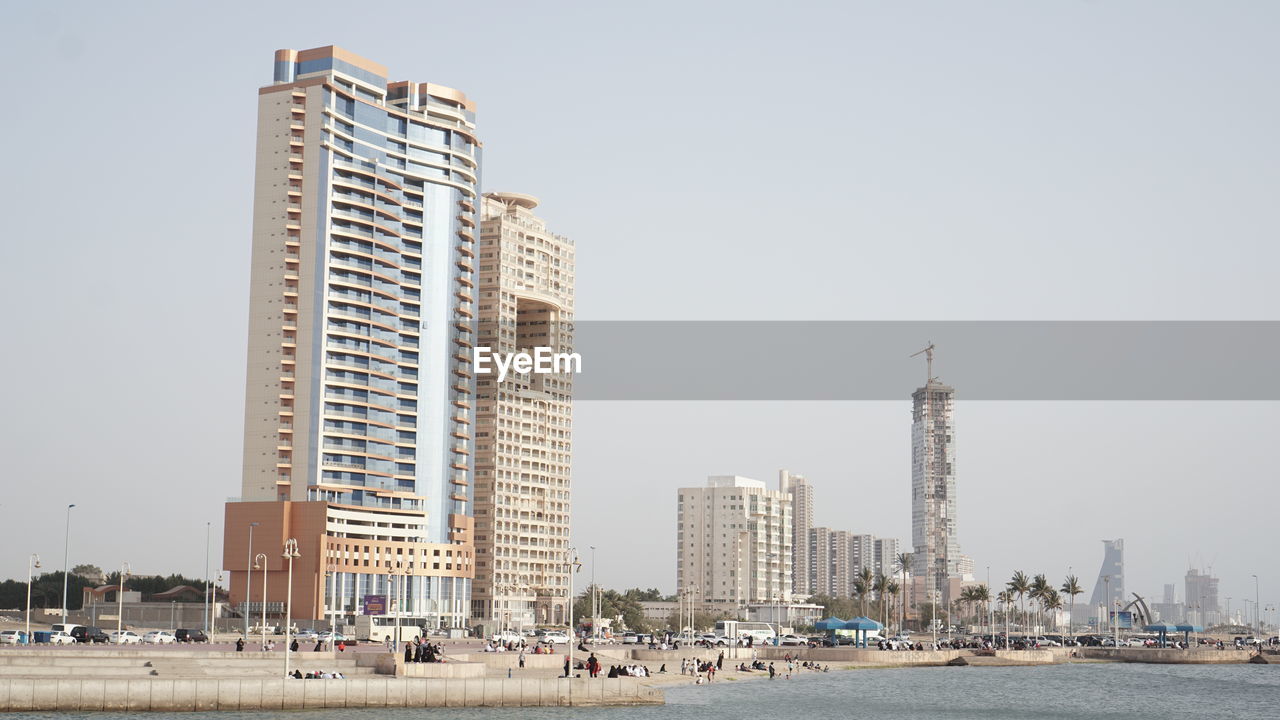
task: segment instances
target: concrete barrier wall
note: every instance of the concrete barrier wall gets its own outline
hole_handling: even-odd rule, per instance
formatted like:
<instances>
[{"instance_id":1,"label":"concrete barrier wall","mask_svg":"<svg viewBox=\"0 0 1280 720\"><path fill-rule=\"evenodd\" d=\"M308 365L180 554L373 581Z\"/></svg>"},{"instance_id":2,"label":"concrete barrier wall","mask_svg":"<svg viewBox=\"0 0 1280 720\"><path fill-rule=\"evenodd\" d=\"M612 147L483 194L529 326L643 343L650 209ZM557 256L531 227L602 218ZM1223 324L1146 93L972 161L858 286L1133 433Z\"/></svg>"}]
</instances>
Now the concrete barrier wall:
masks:
<instances>
[{"instance_id":1,"label":"concrete barrier wall","mask_svg":"<svg viewBox=\"0 0 1280 720\"><path fill-rule=\"evenodd\" d=\"M480 663L462 662L428 663L405 663L402 656L385 653L364 653L355 655L357 667L374 669L377 674L416 678L438 678L449 679L482 678L486 675L486 666Z\"/></svg>"},{"instance_id":2,"label":"concrete barrier wall","mask_svg":"<svg viewBox=\"0 0 1280 720\"><path fill-rule=\"evenodd\" d=\"M1090 648L1079 648L1082 657L1117 662L1133 662L1163 664L1216 664L1247 663L1254 652L1247 650L1223 649L1225 650L1160 648Z\"/></svg>"},{"instance_id":3,"label":"concrete barrier wall","mask_svg":"<svg viewBox=\"0 0 1280 720\"><path fill-rule=\"evenodd\" d=\"M572 704L569 681L562 679L489 678L467 679L429 679L374 677L339 680L245 679L0 679L0 712L71 711L245 711L338 708L461 707L512 707L574 705L622 705L663 704L663 693L629 678L572 680Z\"/></svg>"},{"instance_id":4,"label":"concrete barrier wall","mask_svg":"<svg viewBox=\"0 0 1280 720\"><path fill-rule=\"evenodd\" d=\"M490 653L479 652L473 653L447 655L447 659L452 662L476 663L488 668L503 669L515 669L519 667L519 652L512 652ZM567 651L556 654L525 654L525 668L558 669L562 671L565 658ZM590 654L574 651L574 662L584 661Z\"/></svg>"},{"instance_id":5,"label":"concrete barrier wall","mask_svg":"<svg viewBox=\"0 0 1280 720\"><path fill-rule=\"evenodd\" d=\"M788 653L795 659L827 663L840 662L873 665L942 665L961 655L963 651L956 650L922 651L883 651L876 649L864 649L848 647L820 648L769 647L757 649L759 657L764 660L776 662L783 659Z\"/></svg>"}]
</instances>

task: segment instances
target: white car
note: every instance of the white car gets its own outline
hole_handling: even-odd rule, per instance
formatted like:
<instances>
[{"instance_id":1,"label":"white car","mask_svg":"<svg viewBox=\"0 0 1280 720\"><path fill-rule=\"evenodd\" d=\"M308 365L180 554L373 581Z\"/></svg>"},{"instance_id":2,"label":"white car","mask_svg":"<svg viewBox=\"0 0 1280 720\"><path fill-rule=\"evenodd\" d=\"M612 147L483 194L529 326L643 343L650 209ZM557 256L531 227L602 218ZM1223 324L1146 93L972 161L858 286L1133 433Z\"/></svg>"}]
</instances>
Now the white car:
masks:
<instances>
[{"instance_id":1,"label":"white car","mask_svg":"<svg viewBox=\"0 0 1280 720\"><path fill-rule=\"evenodd\" d=\"M142 638L134 632L125 630L127 631L114 631L110 633L110 644L141 644Z\"/></svg>"},{"instance_id":2,"label":"white car","mask_svg":"<svg viewBox=\"0 0 1280 720\"><path fill-rule=\"evenodd\" d=\"M145 634L142 639L143 643L154 644L163 644L176 643L176 638L173 634L163 631L152 631Z\"/></svg>"},{"instance_id":3,"label":"white car","mask_svg":"<svg viewBox=\"0 0 1280 720\"><path fill-rule=\"evenodd\" d=\"M807 644L807 640L799 636L792 634L783 634L780 639L780 644L785 646L788 645L803 645Z\"/></svg>"},{"instance_id":4,"label":"white car","mask_svg":"<svg viewBox=\"0 0 1280 720\"><path fill-rule=\"evenodd\" d=\"M50 633L50 643L59 645L70 644L76 644L77 640L67 632L63 631L55 631Z\"/></svg>"},{"instance_id":5,"label":"white car","mask_svg":"<svg viewBox=\"0 0 1280 720\"><path fill-rule=\"evenodd\" d=\"M492 641L505 644L508 643L518 643L522 641L522 636L517 632L509 630L496 633L491 637Z\"/></svg>"},{"instance_id":6,"label":"white car","mask_svg":"<svg viewBox=\"0 0 1280 720\"><path fill-rule=\"evenodd\" d=\"M567 634L563 632L549 632L541 637L541 641L550 644L567 644L570 642Z\"/></svg>"},{"instance_id":7,"label":"white car","mask_svg":"<svg viewBox=\"0 0 1280 720\"><path fill-rule=\"evenodd\" d=\"M22 639L23 631L15 630L5 630L0 632L0 644L22 644Z\"/></svg>"}]
</instances>

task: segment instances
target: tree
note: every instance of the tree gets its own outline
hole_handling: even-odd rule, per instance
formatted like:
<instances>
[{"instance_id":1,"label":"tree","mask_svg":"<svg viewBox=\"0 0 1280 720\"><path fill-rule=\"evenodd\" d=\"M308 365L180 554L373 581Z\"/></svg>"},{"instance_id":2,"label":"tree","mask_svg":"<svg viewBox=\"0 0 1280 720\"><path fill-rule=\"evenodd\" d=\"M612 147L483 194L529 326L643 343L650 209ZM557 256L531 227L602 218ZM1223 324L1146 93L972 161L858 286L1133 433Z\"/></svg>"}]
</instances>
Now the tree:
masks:
<instances>
[{"instance_id":1,"label":"tree","mask_svg":"<svg viewBox=\"0 0 1280 720\"><path fill-rule=\"evenodd\" d=\"M991 599L989 589L984 583L976 586L972 586L972 592L973 602L985 606L989 604ZM981 625L982 623L975 623Z\"/></svg>"},{"instance_id":2,"label":"tree","mask_svg":"<svg viewBox=\"0 0 1280 720\"><path fill-rule=\"evenodd\" d=\"M618 618L625 629L644 632L651 630L644 614L638 596L646 595L647 591L633 589L620 593L614 590L600 589L598 595L601 618ZM592 616L592 589L589 585L574 601L574 618L586 618Z\"/></svg>"},{"instance_id":3,"label":"tree","mask_svg":"<svg viewBox=\"0 0 1280 720\"><path fill-rule=\"evenodd\" d=\"M1071 630L1071 626L1074 621L1074 608L1075 596L1082 593L1083 591L1079 584L1077 577L1073 574L1067 576L1063 584L1060 589L1060 592L1070 597L1070 619L1068 625L1068 634Z\"/></svg>"},{"instance_id":4,"label":"tree","mask_svg":"<svg viewBox=\"0 0 1280 720\"><path fill-rule=\"evenodd\" d=\"M1046 593L1053 589L1044 574L1036 574L1030 586L1029 593L1029 597L1037 603L1037 625L1042 625L1040 618L1041 611L1044 606L1043 601Z\"/></svg>"},{"instance_id":5,"label":"tree","mask_svg":"<svg viewBox=\"0 0 1280 720\"><path fill-rule=\"evenodd\" d=\"M875 578L872 587L876 594L879 601L882 624L887 624L887 617L885 614L885 601L887 588L891 581L883 574L878 574Z\"/></svg>"},{"instance_id":6,"label":"tree","mask_svg":"<svg viewBox=\"0 0 1280 720\"><path fill-rule=\"evenodd\" d=\"M81 564L71 568L70 573L79 576L94 580L101 578L105 575L101 568L95 565L87 564Z\"/></svg>"},{"instance_id":7,"label":"tree","mask_svg":"<svg viewBox=\"0 0 1280 720\"><path fill-rule=\"evenodd\" d=\"M823 615L827 617L837 617L843 619L851 619L856 613L853 599L849 597L836 597L825 595L814 595L807 599L809 603L823 606Z\"/></svg>"},{"instance_id":8,"label":"tree","mask_svg":"<svg viewBox=\"0 0 1280 720\"><path fill-rule=\"evenodd\" d=\"M1042 605L1046 611L1052 611L1062 608L1062 603L1061 598L1057 591L1050 586L1041 596L1041 601ZM1056 622L1055 627L1056 630Z\"/></svg>"},{"instance_id":9,"label":"tree","mask_svg":"<svg viewBox=\"0 0 1280 720\"><path fill-rule=\"evenodd\" d=\"M906 600L908 589L906 577L907 572L912 560L912 554L908 552L900 552L895 559L898 570L902 576L902 582L901 586L904 594L903 601L900 606L901 610L900 630L905 627L906 617L905 619L907 601Z\"/></svg>"},{"instance_id":10,"label":"tree","mask_svg":"<svg viewBox=\"0 0 1280 720\"><path fill-rule=\"evenodd\" d=\"M897 596L900 590L900 588L896 581L890 579L886 584L884 592L887 593L890 603L890 608L885 618L890 618L894 616L893 607L897 602Z\"/></svg>"},{"instance_id":11,"label":"tree","mask_svg":"<svg viewBox=\"0 0 1280 720\"><path fill-rule=\"evenodd\" d=\"M1024 630L1026 625L1025 606L1022 601L1024 597L1030 590L1030 582L1026 575L1021 571L1016 571L1006 586L1012 596L1017 598L1021 609L1023 609L1023 616Z\"/></svg>"},{"instance_id":12,"label":"tree","mask_svg":"<svg viewBox=\"0 0 1280 720\"><path fill-rule=\"evenodd\" d=\"M873 589L875 579L873 571L868 567L863 567L857 577L855 583L855 587L860 587L859 593L862 600L862 616L867 616L867 605L868 595Z\"/></svg>"}]
</instances>

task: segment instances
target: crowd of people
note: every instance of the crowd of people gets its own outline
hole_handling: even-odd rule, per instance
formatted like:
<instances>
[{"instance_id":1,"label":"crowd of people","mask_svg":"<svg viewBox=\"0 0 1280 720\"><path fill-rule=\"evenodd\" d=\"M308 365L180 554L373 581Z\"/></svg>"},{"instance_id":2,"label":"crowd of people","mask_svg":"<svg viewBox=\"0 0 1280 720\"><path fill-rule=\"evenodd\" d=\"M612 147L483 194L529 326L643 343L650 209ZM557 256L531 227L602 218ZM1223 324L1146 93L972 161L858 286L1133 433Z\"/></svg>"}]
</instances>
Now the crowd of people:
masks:
<instances>
[{"instance_id":1,"label":"crowd of people","mask_svg":"<svg viewBox=\"0 0 1280 720\"><path fill-rule=\"evenodd\" d=\"M434 644L424 640L419 636L410 641L404 643L404 663L426 663L445 662L442 646L438 643Z\"/></svg>"},{"instance_id":2,"label":"crowd of people","mask_svg":"<svg viewBox=\"0 0 1280 720\"><path fill-rule=\"evenodd\" d=\"M345 677L341 672L335 671L315 670L304 674L301 670L295 669L289 676L295 679L344 679Z\"/></svg>"}]
</instances>

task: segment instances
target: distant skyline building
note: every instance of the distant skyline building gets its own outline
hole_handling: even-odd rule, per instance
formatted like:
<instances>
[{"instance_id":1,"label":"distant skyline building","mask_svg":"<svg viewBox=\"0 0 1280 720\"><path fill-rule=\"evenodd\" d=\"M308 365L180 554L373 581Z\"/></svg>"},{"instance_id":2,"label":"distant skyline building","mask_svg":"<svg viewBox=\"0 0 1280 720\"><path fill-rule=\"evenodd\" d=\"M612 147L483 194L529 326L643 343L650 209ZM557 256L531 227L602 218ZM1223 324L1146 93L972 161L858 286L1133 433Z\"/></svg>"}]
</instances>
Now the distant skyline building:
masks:
<instances>
[{"instance_id":1,"label":"distant skyline building","mask_svg":"<svg viewBox=\"0 0 1280 720\"><path fill-rule=\"evenodd\" d=\"M793 524L792 547L793 552L792 567L793 594L805 598L812 593L811 579L812 575L809 534L813 526L813 512L814 498L813 487L804 476L792 473L784 469L779 472L779 489L788 494L791 500Z\"/></svg>"},{"instance_id":2,"label":"distant skyline building","mask_svg":"<svg viewBox=\"0 0 1280 720\"><path fill-rule=\"evenodd\" d=\"M1104 558L1097 577L1090 600L1090 606L1095 613L1100 607L1105 606L1108 612L1118 610L1126 604L1124 569L1124 539L1104 540Z\"/></svg>"},{"instance_id":3,"label":"distant skyline building","mask_svg":"<svg viewBox=\"0 0 1280 720\"><path fill-rule=\"evenodd\" d=\"M1185 593L1184 598L1185 607L1191 621L1205 625L1219 622L1222 615L1219 596L1219 579L1204 571L1190 568L1184 578Z\"/></svg>"},{"instance_id":4,"label":"distant skyline building","mask_svg":"<svg viewBox=\"0 0 1280 720\"><path fill-rule=\"evenodd\" d=\"M955 431L953 416L954 388L941 383L931 374L933 345L928 348L929 375L926 384L914 391L912 417L912 574L924 582L926 603L932 598L941 603L949 602L949 578L960 575L963 569L957 531Z\"/></svg>"},{"instance_id":5,"label":"distant skyline building","mask_svg":"<svg viewBox=\"0 0 1280 720\"><path fill-rule=\"evenodd\" d=\"M568 567L571 492L572 374L510 373L500 381L496 373L476 374L475 452L476 575L472 598L472 616L505 627L521 629L540 624L562 624L567 621ZM485 193L482 202L478 300L478 344L502 356L543 346L557 352L572 353L574 292L574 243L552 232L534 211L539 202L532 196L513 193Z\"/></svg>"},{"instance_id":6,"label":"distant skyline building","mask_svg":"<svg viewBox=\"0 0 1280 720\"><path fill-rule=\"evenodd\" d=\"M679 593L689 592L696 603L729 611L751 604L772 602L776 597L787 603L792 597L792 518L789 492L768 489L763 481L731 475L708 477L706 487L687 487L678 489L677 526L677 589Z\"/></svg>"},{"instance_id":7,"label":"distant skyline building","mask_svg":"<svg viewBox=\"0 0 1280 720\"><path fill-rule=\"evenodd\" d=\"M385 596L386 608L433 626L466 627L473 574L471 412L474 390L470 374L479 145L474 123L475 105L457 90L429 83L389 81L386 67L338 47L276 51L273 83L259 89L241 497L226 504L223 567L229 570L231 603L256 614L263 590L258 557L266 565L269 606L286 600L284 541L296 538L298 554L292 563L294 619L354 619L367 596Z\"/></svg>"},{"instance_id":8,"label":"distant skyline building","mask_svg":"<svg viewBox=\"0 0 1280 720\"><path fill-rule=\"evenodd\" d=\"M811 595L826 595L836 597L847 597L855 594L854 585L864 568L870 569L874 575L885 575L892 578L896 577L896 557L899 545L898 540L821 527L816 527L809 530L810 555L812 559L810 571Z\"/></svg>"}]
</instances>

